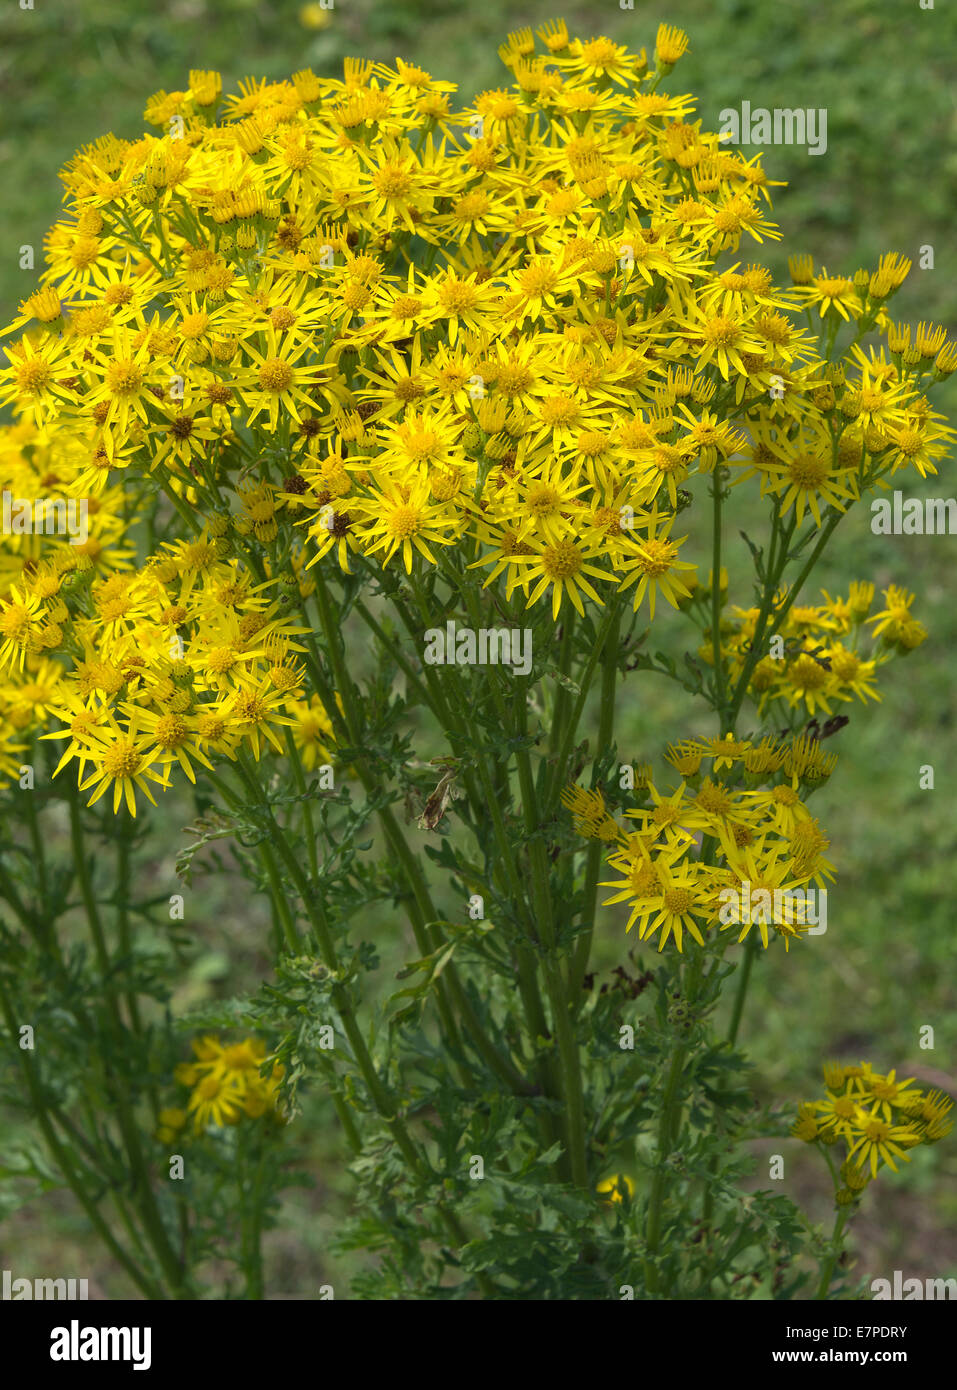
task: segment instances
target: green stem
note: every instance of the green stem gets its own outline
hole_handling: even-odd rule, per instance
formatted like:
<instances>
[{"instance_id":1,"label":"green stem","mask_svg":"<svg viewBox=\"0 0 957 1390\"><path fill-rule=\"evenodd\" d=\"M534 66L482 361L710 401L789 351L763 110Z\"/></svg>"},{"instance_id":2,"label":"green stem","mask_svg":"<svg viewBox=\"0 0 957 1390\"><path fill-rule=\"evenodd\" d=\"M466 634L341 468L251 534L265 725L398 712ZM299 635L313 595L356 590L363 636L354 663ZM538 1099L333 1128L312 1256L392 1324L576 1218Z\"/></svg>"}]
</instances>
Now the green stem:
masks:
<instances>
[{"instance_id":1,"label":"green stem","mask_svg":"<svg viewBox=\"0 0 957 1390\"><path fill-rule=\"evenodd\" d=\"M176 492L172 484L172 476L164 464L156 463L155 468L163 483L163 492L187 527L188 531L194 534L199 534L202 528L199 522Z\"/></svg>"},{"instance_id":2,"label":"green stem","mask_svg":"<svg viewBox=\"0 0 957 1390\"><path fill-rule=\"evenodd\" d=\"M337 1008L355 1060L377 1111L385 1123L410 1169L425 1183L435 1178L426 1155L420 1154L406 1124L398 1115L398 1105L378 1073L355 1015L353 1004L346 989L338 985L333 992L333 1001ZM237 764L252 799L265 812L273 840L285 867L296 888L313 928L323 962L333 975L339 975L340 965L329 924L320 896L313 892L281 827L276 820L255 779L244 765L243 756L238 754ZM467 1235L457 1216L442 1200L436 1200L435 1205L446 1228L459 1246L466 1244ZM489 1294L493 1288L485 1275L478 1275L478 1284Z\"/></svg>"},{"instance_id":3,"label":"green stem","mask_svg":"<svg viewBox=\"0 0 957 1390\"><path fill-rule=\"evenodd\" d=\"M728 713L728 728L734 728L753 671L760 657L764 636L771 621L779 626L789 613L836 527L846 513L833 510L821 530L821 534L810 556L789 589L787 597L778 609L773 607L773 597L788 560L788 549L794 529L794 517L781 535L778 562L773 572L770 567L764 597L752 647L738 682Z\"/></svg>"},{"instance_id":4,"label":"green stem","mask_svg":"<svg viewBox=\"0 0 957 1390\"><path fill-rule=\"evenodd\" d=\"M243 1126L240 1131L238 1149L239 1168L238 1181L240 1203L241 1257L246 1280L245 1294L247 1299L257 1301L262 1299L264 1290L261 1241L263 1166L265 1156L259 1153L254 1164L250 1162L250 1135Z\"/></svg>"},{"instance_id":5,"label":"green stem","mask_svg":"<svg viewBox=\"0 0 957 1390\"><path fill-rule=\"evenodd\" d=\"M848 1215L848 1209L844 1207L838 1207L831 1238L829 1253L822 1265L821 1276L815 1296L818 1301L826 1298L829 1291L835 1265L840 1255L843 1242L842 1238Z\"/></svg>"},{"instance_id":6,"label":"green stem","mask_svg":"<svg viewBox=\"0 0 957 1390\"><path fill-rule=\"evenodd\" d=\"M779 622L787 616L799 596L804 585L837 526L846 514L846 511L834 510L822 527L821 534L811 554L795 580L789 587L788 596L781 608L774 613L775 622Z\"/></svg>"},{"instance_id":7,"label":"green stem","mask_svg":"<svg viewBox=\"0 0 957 1390\"><path fill-rule=\"evenodd\" d=\"M561 1065L561 1082L568 1142L568 1165L572 1181L581 1188L588 1187L588 1171L585 1136L584 1103L579 1052L574 1030L571 1006L561 979L553 918L546 850L540 831L540 814L534 782L527 759L518 761L526 835L532 871L533 898L536 918L543 940L544 951L542 967L552 1011Z\"/></svg>"},{"instance_id":8,"label":"green stem","mask_svg":"<svg viewBox=\"0 0 957 1390\"><path fill-rule=\"evenodd\" d=\"M546 809L551 809L565 783L567 765L589 692L594 673L616 621L620 621L621 599L616 595L609 600L605 615L578 682L579 692L574 708L563 733L553 771L544 800Z\"/></svg>"},{"instance_id":9,"label":"green stem","mask_svg":"<svg viewBox=\"0 0 957 1390\"><path fill-rule=\"evenodd\" d=\"M566 685L560 681L557 685L552 716L549 743L550 752L553 756L557 750L560 735L570 701L570 693ZM558 662L558 670L564 678L570 678L570 670L574 648L573 643L575 620L575 611L573 607L563 620Z\"/></svg>"},{"instance_id":10,"label":"green stem","mask_svg":"<svg viewBox=\"0 0 957 1390\"><path fill-rule=\"evenodd\" d=\"M431 704L429 694L411 665L362 601L358 599L354 606L363 620L403 672L409 685L424 704Z\"/></svg>"},{"instance_id":11,"label":"green stem","mask_svg":"<svg viewBox=\"0 0 957 1390\"><path fill-rule=\"evenodd\" d=\"M783 537L780 528L780 501L775 497L772 518L772 530L765 572L764 590L752 644L726 712L719 709L719 735L733 731L752 674L761 657L764 638L767 629L779 577L786 562L788 539ZM783 541L782 548L783 561L778 556L779 538Z\"/></svg>"},{"instance_id":12,"label":"green stem","mask_svg":"<svg viewBox=\"0 0 957 1390\"><path fill-rule=\"evenodd\" d=\"M720 635L721 602L722 514L723 490L720 464L716 462L712 474L713 519L711 604L712 614L712 639L716 705L719 715L723 718L725 699L725 674Z\"/></svg>"},{"instance_id":13,"label":"green stem","mask_svg":"<svg viewBox=\"0 0 957 1390\"><path fill-rule=\"evenodd\" d=\"M753 964L756 955L759 936L755 928L749 933L745 945L744 959L740 967L728 1034L728 1041L732 1048L736 1043Z\"/></svg>"},{"instance_id":14,"label":"green stem","mask_svg":"<svg viewBox=\"0 0 957 1390\"><path fill-rule=\"evenodd\" d=\"M361 705L341 652L324 577L317 566L316 575L316 598L336 690L342 702L342 719L351 747L356 750L355 766L368 796L373 796L377 790L375 778L367 767L361 749ZM411 851L391 808L385 805L377 813L392 852L399 862L406 881L412 890L409 914L418 947L424 957L438 946L427 925L441 917L432 902L423 873L416 857ZM450 1005L448 984L441 976L437 984L436 997L441 1020L452 1051L461 1057L463 1043ZM321 681L320 696L334 725L339 712L334 697L323 679L319 662L313 676Z\"/></svg>"},{"instance_id":15,"label":"green stem","mask_svg":"<svg viewBox=\"0 0 957 1390\"><path fill-rule=\"evenodd\" d=\"M319 870L316 837L311 804L306 794L306 777L302 759L291 730L287 725L285 735L288 755L292 765L298 793L303 798L302 805L305 835L310 871L314 882L319 883Z\"/></svg>"},{"instance_id":16,"label":"green stem","mask_svg":"<svg viewBox=\"0 0 957 1390\"><path fill-rule=\"evenodd\" d=\"M576 945L569 974L569 993L573 1008L577 1011L582 1001L583 984L591 951L597 907L598 879L605 847L601 841L595 840L589 844L587 852L582 915L583 931ZM603 756L611 744L614 736L615 700L619 652L621 610L617 608L613 622L609 629L602 658L602 673L597 750L599 756ZM596 785L593 774L592 789Z\"/></svg>"},{"instance_id":17,"label":"green stem","mask_svg":"<svg viewBox=\"0 0 957 1390\"><path fill-rule=\"evenodd\" d=\"M163 1286L149 1276L119 1243L105 1222L83 1179L76 1173L71 1156L61 1143L51 1122L41 1086L37 1078L27 1050L14 1048L31 1098L32 1108L49 1151L75 1198L106 1247L147 1299L163 1300ZM10 1039L17 1036L16 1021L6 992L0 981L0 1006Z\"/></svg>"},{"instance_id":18,"label":"green stem","mask_svg":"<svg viewBox=\"0 0 957 1390\"><path fill-rule=\"evenodd\" d=\"M111 1090L118 1123L131 1167L134 1189L141 1217L153 1248L175 1297L186 1296L187 1280L171 1243L156 1202L135 1118L125 1092L124 1078L117 1078ZM87 861L78 790L71 786L70 807L71 840L73 859L105 993L109 1026L118 1056L129 1046L117 1003L112 964L106 942Z\"/></svg>"},{"instance_id":19,"label":"green stem","mask_svg":"<svg viewBox=\"0 0 957 1390\"><path fill-rule=\"evenodd\" d=\"M661 1241L666 1183L669 1176L666 1165L679 1135L683 1108L680 1096L680 1082L690 1050L689 1044L683 1043L676 1048L669 1066L659 1119L655 1167L650 1188L646 1224L646 1258L644 1264L647 1291L652 1297L660 1292L659 1272L655 1263ZM689 1004L696 998L703 964L702 952L696 950L688 975L685 996Z\"/></svg>"},{"instance_id":20,"label":"green stem","mask_svg":"<svg viewBox=\"0 0 957 1390\"><path fill-rule=\"evenodd\" d=\"M359 1154L362 1148L361 1140L352 1114L337 1087L337 1075L332 1061L320 1052L317 1059L329 1082L330 1094L352 1153ZM267 851L269 866L267 872L273 892L274 904L282 926L284 938L292 951L298 950L301 944L278 874L274 859L267 845L263 844L257 848ZM243 802L220 777L206 769L203 774L220 791L227 803L237 809Z\"/></svg>"},{"instance_id":21,"label":"green stem","mask_svg":"<svg viewBox=\"0 0 957 1390\"><path fill-rule=\"evenodd\" d=\"M650 1297L658 1294L660 1287L659 1272L654 1262L660 1246L665 1188L667 1175L665 1165L671 1149L671 1137L674 1126L679 1083L687 1055L688 1047L679 1047L674 1052L669 1067L659 1120L656 1149L656 1164L650 1188L645 1235L646 1257L644 1261L646 1289Z\"/></svg>"},{"instance_id":22,"label":"green stem","mask_svg":"<svg viewBox=\"0 0 957 1390\"><path fill-rule=\"evenodd\" d=\"M343 1128L347 1143L353 1154L358 1155L362 1152L362 1141L350 1108L344 1099L339 1088L338 1076L330 1058L319 1052L316 1057L325 1075L329 1086L330 1095Z\"/></svg>"}]
</instances>

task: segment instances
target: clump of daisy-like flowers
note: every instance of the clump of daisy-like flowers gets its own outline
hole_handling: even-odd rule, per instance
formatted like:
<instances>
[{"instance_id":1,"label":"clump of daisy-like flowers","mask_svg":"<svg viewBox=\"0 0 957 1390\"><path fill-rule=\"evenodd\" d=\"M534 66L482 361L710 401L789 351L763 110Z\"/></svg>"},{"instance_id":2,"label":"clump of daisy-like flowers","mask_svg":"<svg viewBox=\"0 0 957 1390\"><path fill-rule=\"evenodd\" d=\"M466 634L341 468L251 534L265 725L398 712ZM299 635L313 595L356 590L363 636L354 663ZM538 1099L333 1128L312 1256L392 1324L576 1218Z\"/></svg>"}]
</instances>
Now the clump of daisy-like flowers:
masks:
<instances>
[{"instance_id":1,"label":"clump of daisy-like flowers","mask_svg":"<svg viewBox=\"0 0 957 1390\"><path fill-rule=\"evenodd\" d=\"M825 1098L801 1103L791 1133L796 1138L819 1147L827 1161L834 1184L837 1215L829 1255L822 1276L819 1297L826 1294L848 1216L854 1210L868 1186L885 1167L896 1173L898 1161L910 1162L910 1150L922 1144L934 1144L951 1133L953 1098L938 1089L924 1090L914 1085L914 1077L898 1080L895 1068L886 1074L877 1073L869 1062L849 1066L833 1062L824 1065Z\"/></svg>"},{"instance_id":2,"label":"clump of daisy-like flowers","mask_svg":"<svg viewBox=\"0 0 957 1390\"><path fill-rule=\"evenodd\" d=\"M680 952L686 930L701 947L705 944L702 932L712 926L741 928L736 940L743 941L755 925L767 950L770 925L786 946L815 925L807 910L807 899L790 896L812 882L823 891L835 872L823 853L830 843L802 799L829 777L837 759L823 751L819 741L804 736L788 741L766 737L758 743L728 738L690 741L669 749L666 758L684 779L668 796L657 789L645 770L640 770L634 800L638 806L623 813L636 827L623 828L607 809L601 792L575 787L563 792L562 801L572 812L579 835L616 846L606 861L623 876L604 885L618 890L605 903L627 902L631 909L625 930L637 925L640 940L656 937L661 952L671 937ZM749 885L746 901L738 891L741 884Z\"/></svg>"},{"instance_id":3,"label":"clump of daisy-like flowers","mask_svg":"<svg viewBox=\"0 0 957 1390\"><path fill-rule=\"evenodd\" d=\"M454 86L413 64L347 59L338 79L305 70L224 93L217 72L191 71L187 87L148 98L145 134L103 136L64 167L65 209L45 240L45 268L11 324L0 379L0 486L16 503L0 546L0 789L25 815L39 862L48 803L67 800L74 880L101 982L85 1007L155 1075L162 991L138 953L137 922L154 932L157 900L131 894L131 861L160 791L193 801L192 841L176 862L185 885L228 838L252 889L269 897L269 948L282 984L233 1014L273 1039L282 1070L263 1082L255 1045L201 1041L185 1110L129 1089L130 1068L103 1071L129 1162L142 1170L135 1106L152 1105L155 1134L222 1128L310 1076L332 1103L366 1200L360 1244L391 1247L377 1286L396 1298L458 1280L485 1296L598 1296L600 1259L574 1271L565 1257L616 1225L617 1258L640 1256L647 1296L722 1296L722 1262L690 1264L680 1234L694 1229L692 1179L670 1170L697 1080L727 1057L705 1026L726 975L740 967L728 1040L736 1042L754 950L805 941L815 919L792 904L834 878L827 835L806 805L837 762L826 746L853 702L875 701L880 670L926 640L909 591L859 578L812 601L806 583L843 517L909 477L935 474L954 436L928 396L957 366L957 346L938 325L907 326L889 312L911 263L897 252L845 277L794 256L788 288L751 256L779 233L761 160L731 149L695 117L695 98L670 79L688 36L662 24L651 57L601 37L577 38L560 21L512 34L499 50L510 82L456 107ZM616 693L648 673L674 681L715 719L715 737L680 737L666 752L674 782L618 764ZM597 982L589 968L602 888L659 954L657 1024L616 1054L613 1104L606 1048L648 981ZM70 958L57 943L59 891L39 890L16 855L0 863L20 963L46 961L70 1011ZM350 934L368 916L411 932L413 984L377 1004L389 1021L364 1022L362 984L376 953ZM426 645L449 627L531 632L530 669L426 661ZM493 1237L566 1188L579 1197L554 1217L569 1239L513 1263ZM191 1287L141 1171L142 1231L159 1264L139 1286ZM495 1212L458 1183L457 1144L478 1145L507 1188ZM729 575L727 542L747 497L766 514L765 535L749 542L753 573ZM610 1202L594 1186L650 1129L656 1166L638 1187L623 1172ZM83 532L32 525L36 503L85 506ZM57 1104L32 1056L17 1057L35 1105ZM761 1249L781 1213L769 1203L741 1223ZM701 1217L718 1249L730 1207L706 1197ZM394 1194L401 1183L421 1230L397 1236ZM650 627L686 646L684 665L646 644ZM84 848L89 835L117 839L116 870ZM414 1269L419 1247L467 1254ZM713 1087L693 1114L720 1131ZM0 972L2 1007L17 1018L15 982ZM182 937L161 947L175 974Z\"/></svg>"},{"instance_id":4,"label":"clump of daisy-like flowers","mask_svg":"<svg viewBox=\"0 0 957 1390\"><path fill-rule=\"evenodd\" d=\"M194 1062L179 1063L175 1072L176 1082L192 1089L185 1110L168 1110L160 1113L160 1139L174 1137L165 1131L180 1129L191 1117L196 1132L238 1124L243 1117L256 1120L279 1111L279 1086L283 1073L282 1065L274 1060L264 1077L260 1068L267 1062L265 1044L261 1039L249 1038L224 1046L218 1037L207 1035L193 1041Z\"/></svg>"}]
</instances>

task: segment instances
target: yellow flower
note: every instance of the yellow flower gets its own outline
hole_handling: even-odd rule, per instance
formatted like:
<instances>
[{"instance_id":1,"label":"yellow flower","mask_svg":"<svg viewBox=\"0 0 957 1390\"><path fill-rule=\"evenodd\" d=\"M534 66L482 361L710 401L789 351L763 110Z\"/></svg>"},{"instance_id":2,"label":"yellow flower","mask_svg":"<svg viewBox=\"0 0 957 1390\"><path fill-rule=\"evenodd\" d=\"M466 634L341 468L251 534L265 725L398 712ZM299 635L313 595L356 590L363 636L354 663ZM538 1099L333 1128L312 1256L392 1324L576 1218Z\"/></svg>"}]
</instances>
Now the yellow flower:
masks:
<instances>
[{"instance_id":1,"label":"yellow flower","mask_svg":"<svg viewBox=\"0 0 957 1390\"><path fill-rule=\"evenodd\" d=\"M237 1124L242 1114L242 1094L234 1079L217 1072L210 1072L197 1083L188 1101L187 1112L192 1115L196 1131L201 1132L211 1125L218 1127Z\"/></svg>"},{"instance_id":2,"label":"yellow flower","mask_svg":"<svg viewBox=\"0 0 957 1390\"><path fill-rule=\"evenodd\" d=\"M617 822L607 811L602 793L597 790L591 791L578 787L569 787L562 790L561 801L573 813L575 830L582 836L605 841L615 841L620 833Z\"/></svg>"},{"instance_id":3,"label":"yellow flower","mask_svg":"<svg viewBox=\"0 0 957 1390\"><path fill-rule=\"evenodd\" d=\"M155 805L152 787L169 787L168 774L151 749L149 736L132 723L124 730L112 715L103 710L99 725L91 729L85 738L87 748L86 759L93 764L94 771L78 785L82 792L94 788L87 804L92 805L111 788L113 792L113 812L117 812L122 801L132 817L136 816L135 791L141 791L151 803Z\"/></svg>"},{"instance_id":4,"label":"yellow flower","mask_svg":"<svg viewBox=\"0 0 957 1390\"><path fill-rule=\"evenodd\" d=\"M604 1201L611 1204L621 1204L631 1200L635 1191L635 1182L625 1174L616 1174L599 1182L596 1187L596 1192L601 1195Z\"/></svg>"},{"instance_id":5,"label":"yellow flower","mask_svg":"<svg viewBox=\"0 0 957 1390\"><path fill-rule=\"evenodd\" d=\"M911 1161L906 1150L920 1142L920 1133L912 1125L895 1125L874 1115L862 1117L859 1123L851 1127L850 1138L854 1141L849 1151L849 1158L856 1159L856 1167L861 1168L869 1164L872 1177L876 1177L879 1164L883 1162L896 1173L895 1158Z\"/></svg>"},{"instance_id":6,"label":"yellow flower","mask_svg":"<svg viewBox=\"0 0 957 1390\"><path fill-rule=\"evenodd\" d=\"M187 1123L188 1117L186 1111L176 1108L167 1108L159 1111L156 1138L161 1143L172 1143Z\"/></svg>"},{"instance_id":7,"label":"yellow flower","mask_svg":"<svg viewBox=\"0 0 957 1390\"><path fill-rule=\"evenodd\" d=\"M299 10L300 23L306 28L315 31L323 29L331 23L331 5L326 7L319 3L310 3L301 6Z\"/></svg>"},{"instance_id":8,"label":"yellow flower","mask_svg":"<svg viewBox=\"0 0 957 1390\"><path fill-rule=\"evenodd\" d=\"M621 581L620 588L624 590L637 583L634 595L633 607L637 611L646 593L649 598L650 617L654 619L656 594L659 590L671 607L678 608L680 599L689 595L690 591L678 572L695 570L693 564L677 560L677 549L684 541L673 541L667 536L667 528L657 536L651 535L643 541L636 540L625 548L621 568L632 571Z\"/></svg>"},{"instance_id":9,"label":"yellow flower","mask_svg":"<svg viewBox=\"0 0 957 1390\"><path fill-rule=\"evenodd\" d=\"M0 367L0 407L14 403L40 426L56 417L64 408L77 402L76 389L70 384L74 379L75 349L68 340L48 335L37 343L25 337L5 349L8 366Z\"/></svg>"},{"instance_id":10,"label":"yellow flower","mask_svg":"<svg viewBox=\"0 0 957 1390\"><path fill-rule=\"evenodd\" d=\"M312 403L311 388L328 381L328 373L314 366L304 365L301 360L311 348L310 340L297 341L287 335L280 340L274 327L270 326L265 335L265 352L247 344L244 352L253 359L252 365L238 372L231 381L240 399L252 407L246 422L251 427L261 414L265 415L265 426L271 433L277 429L281 411L286 412L299 425L303 424L299 407L307 407ZM330 392L324 391L328 398L335 399Z\"/></svg>"},{"instance_id":11,"label":"yellow flower","mask_svg":"<svg viewBox=\"0 0 957 1390\"><path fill-rule=\"evenodd\" d=\"M660 70L667 72L678 61L688 48L688 35L682 30L674 26L660 24L657 31L655 52L657 64Z\"/></svg>"},{"instance_id":12,"label":"yellow flower","mask_svg":"<svg viewBox=\"0 0 957 1390\"><path fill-rule=\"evenodd\" d=\"M437 563L431 545L452 545L452 515L447 504L438 504L430 500L431 493L428 480L403 487L396 483L382 481L381 492L358 503L357 509L362 519L359 526L366 553L370 555L384 549L382 563L387 565L397 551L401 551L406 572L411 574L414 555L419 552L431 565Z\"/></svg>"},{"instance_id":13,"label":"yellow flower","mask_svg":"<svg viewBox=\"0 0 957 1390\"><path fill-rule=\"evenodd\" d=\"M600 552L598 545L586 546L570 537L565 538L549 545L544 538L529 539L526 545L531 554L514 554L509 557L509 564L525 573L509 575L507 591L509 595L519 583L533 584L526 607L532 606L551 588L553 618L557 619L566 594L579 614L584 612L582 593L600 606L603 601L587 576L604 581L612 576L591 562Z\"/></svg>"},{"instance_id":14,"label":"yellow flower","mask_svg":"<svg viewBox=\"0 0 957 1390\"><path fill-rule=\"evenodd\" d=\"M796 282L796 292L809 308L817 305L821 319L829 314L833 316L838 315L846 321L860 316L865 308L854 280L844 276L829 276L823 267L821 273L812 277L810 283Z\"/></svg>"}]
</instances>

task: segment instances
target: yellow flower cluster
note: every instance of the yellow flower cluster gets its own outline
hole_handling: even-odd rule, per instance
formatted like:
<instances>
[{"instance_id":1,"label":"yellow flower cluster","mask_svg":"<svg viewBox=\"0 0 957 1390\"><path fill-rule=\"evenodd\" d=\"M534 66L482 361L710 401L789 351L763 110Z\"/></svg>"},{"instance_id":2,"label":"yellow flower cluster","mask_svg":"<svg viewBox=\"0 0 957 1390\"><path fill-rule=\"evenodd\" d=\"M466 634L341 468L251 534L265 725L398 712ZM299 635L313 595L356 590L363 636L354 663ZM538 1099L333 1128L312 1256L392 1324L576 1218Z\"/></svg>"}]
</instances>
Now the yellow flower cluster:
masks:
<instances>
[{"instance_id":1,"label":"yellow flower cluster","mask_svg":"<svg viewBox=\"0 0 957 1390\"><path fill-rule=\"evenodd\" d=\"M161 1114L160 1139L182 1127L190 1116L197 1134L210 1126L236 1125L244 1116L253 1119L277 1113L280 1083L285 1072L277 1061L265 1078L260 1073L266 1058L265 1044L257 1038L247 1038L238 1043L223 1046L218 1037L208 1035L195 1040L192 1045L196 1061L180 1064L175 1071L176 1081L192 1090L185 1111L168 1111Z\"/></svg>"},{"instance_id":2,"label":"yellow flower cluster","mask_svg":"<svg viewBox=\"0 0 957 1390\"><path fill-rule=\"evenodd\" d=\"M957 351L936 326L892 324L885 308L910 266L894 255L849 282L818 274L806 257L792 265L793 288L777 289L764 267L740 261L718 271L717 256L780 234L767 216L770 186L759 160L730 152L693 117L695 99L660 87L688 44L682 31L661 26L653 62L601 37L581 41L561 21L511 35L500 51L513 80L453 113L453 85L397 58L395 68L349 58L338 81L300 70L287 81L246 80L227 96L216 72L191 72L187 90L154 94L144 112L155 132L130 141L110 134L79 151L62 172L68 205L46 240L47 270L12 324L0 390L19 422L0 432L0 469L17 498L84 498L91 515L83 544L37 535L4 537L0 577L0 777L16 777L30 703L60 719L84 787L135 808L135 796L240 745L281 747L284 723L315 760L329 723L318 704L300 699L296 632L281 602L310 593L309 567L329 555L341 565L428 562L459 587L469 565L527 603L603 604L617 590L677 605L692 596L693 572L673 531L696 477L725 466L733 483L756 474L785 517L820 519L903 468L929 473L953 433L928 406L924 389L953 370ZM137 566L127 532L163 490L191 534L158 546ZM816 331L849 318L887 344L831 364ZM871 660L835 650L828 658L844 689L870 693ZM780 692L798 699L820 686L822 666L801 652ZM898 640L913 643L918 627L901 622Z\"/></svg>"},{"instance_id":3,"label":"yellow flower cluster","mask_svg":"<svg viewBox=\"0 0 957 1390\"><path fill-rule=\"evenodd\" d=\"M29 733L67 743L56 771L75 759L80 788L92 788L91 803L112 787L114 811L124 799L133 815L137 789L152 801L155 786L168 787L170 771L178 766L192 782L196 762L210 769L209 752L231 758L242 747L258 758L266 745L281 753L283 729L289 729L306 769L330 760L332 725L316 695L307 695L296 627L270 582L258 583L229 552L225 521L217 517L193 540L162 544L142 567L133 568L127 499L122 488L113 486L88 501L87 539L79 544L56 534L26 534L7 537L0 559L0 786L17 777ZM0 436L0 478L17 499L67 498L82 462L65 431L41 431L23 422ZM54 715L64 728L45 733Z\"/></svg>"},{"instance_id":4,"label":"yellow flower cluster","mask_svg":"<svg viewBox=\"0 0 957 1390\"><path fill-rule=\"evenodd\" d=\"M953 1127L948 1116L954 1101L940 1090L924 1091L913 1085L913 1078L898 1080L894 1069L885 1075L875 1072L869 1062L855 1066L830 1063L824 1066L825 1099L801 1103L791 1134L806 1142L832 1146L843 1143L846 1149L836 1199L839 1206L848 1206L855 1202L883 1164L896 1173L895 1159L909 1160L908 1150L922 1143L931 1144L945 1137Z\"/></svg>"},{"instance_id":5,"label":"yellow flower cluster","mask_svg":"<svg viewBox=\"0 0 957 1390\"><path fill-rule=\"evenodd\" d=\"M571 786L562 793L563 804L572 812L577 833L605 842L610 849L607 862L621 877L602 885L616 890L603 905L627 903L631 909L626 931L637 925L640 940L658 935L659 952L671 937L680 953L686 931L702 946L706 930L738 928L741 942L756 925L765 949L770 945L769 927L788 945L811 930L818 921L806 895L812 884L823 890L835 872L824 854L830 841L801 798L829 777L837 760L811 738L747 740L730 737L688 741L669 749L668 760L684 780L669 794L659 791L650 777L635 791L641 805L624 813L636 828L624 828L607 809L601 792Z\"/></svg>"},{"instance_id":6,"label":"yellow flower cluster","mask_svg":"<svg viewBox=\"0 0 957 1390\"><path fill-rule=\"evenodd\" d=\"M897 655L906 654L926 640L926 628L909 613L914 597L893 584L884 590L885 608L868 617L874 597L873 583L852 583L847 597L824 594L822 604L791 605L774 635L778 640L777 647L757 662L749 676L748 689L762 712L770 701L784 699L791 708L801 707L812 717L821 712L830 717L834 712L832 703L881 698L874 685L877 667ZM761 615L758 607L733 609L722 625L721 650L733 682L739 680L749 659ZM708 664L714 663L714 645L709 636L700 647L697 655ZM864 636L870 627L870 645L864 646Z\"/></svg>"}]
</instances>

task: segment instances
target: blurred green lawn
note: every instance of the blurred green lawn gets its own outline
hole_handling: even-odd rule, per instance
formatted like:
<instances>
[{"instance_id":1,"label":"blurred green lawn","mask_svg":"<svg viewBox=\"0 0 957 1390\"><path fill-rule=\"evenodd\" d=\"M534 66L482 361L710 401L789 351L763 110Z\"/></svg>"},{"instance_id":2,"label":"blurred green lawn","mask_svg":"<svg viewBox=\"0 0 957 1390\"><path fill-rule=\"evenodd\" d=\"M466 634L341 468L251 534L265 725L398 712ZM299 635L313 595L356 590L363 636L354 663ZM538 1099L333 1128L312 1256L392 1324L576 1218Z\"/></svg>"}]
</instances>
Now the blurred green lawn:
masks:
<instances>
[{"instance_id":1,"label":"blurred green lawn","mask_svg":"<svg viewBox=\"0 0 957 1390\"><path fill-rule=\"evenodd\" d=\"M652 48L659 20L685 27L692 46L665 87L695 93L706 125L716 129L724 106L823 107L828 110L828 149L821 158L787 145L765 151L765 168L791 186L773 191L784 241L742 251L784 276L786 254L807 250L834 272L873 266L881 250L900 250L916 265L895 306L896 317L957 325L952 216L957 200L957 110L949 71L957 41L954 7L848 0L810 7L804 0L681 0L624 11L608 0L602 6L337 0L324 29L307 29L293 0L182 0L149 9L129 0L39 0L31 12L8 3L0 15L0 178L0 314L9 320L34 278L17 268L20 245L39 246L60 205L56 172L78 147L106 132L137 136L147 95L186 86L189 67L219 68L227 90L243 75L278 77L305 66L335 74L347 54L392 61L398 54L460 84L463 95L509 83L495 50L507 32L563 13L571 32ZM814 801L840 875L830 895L828 933L757 966L741 1040L756 1064L755 1086L762 1099L795 1100L816 1090L822 1059L869 1059L957 1091L954 941L957 888L954 703L957 639L953 575L955 538L874 538L862 511L845 519L817 582L833 592L853 577L901 583L919 594L915 611L932 632L924 648L881 673L882 704L848 707L852 722L832 744L843 755L833 781ZM855 1225L860 1274L954 1274L957 1144L949 1140L877 1186ZM269 1244L274 1295L311 1298L323 1281L343 1287L350 1264L330 1261L323 1248L349 1190L349 1179L334 1172L335 1124L319 1099L306 1118L308 1165L319 1174L316 1191L294 1193ZM216 878L197 878L188 914L202 948L179 1004L251 987L256 978L263 905L242 903ZM5 1268L92 1271L94 1292L122 1297L125 1282L85 1241L85 1227L65 1201L33 1204L5 1223L0 1241ZM713 729L700 705L651 675L622 701L622 758L654 757L668 741ZM811 1155L786 1140L787 1189L824 1221L829 1200ZM188 813L169 802L156 820L156 875L168 878ZM599 967L610 969L631 945L611 910L604 913L598 938ZM404 948L389 922L370 918L365 935L386 942L381 981L385 987ZM758 534L761 512L753 498L743 499L740 523ZM744 575L744 543L733 543L727 561L732 575ZM916 492L950 496L954 486L946 473ZM918 768L934 764L937 790L918 791ZM685 629L675 615L657 643L680 643ZM935 1050L920 1051L918 1029L928 1023L936 1030ZM918 250L933 245L937 269L917 270ZM956 377L938 400L957 416ZM740 578L731 599L747 605L751 595ZM702 554L695 529L686 551Z\"/></svg>"}]
</instances>

